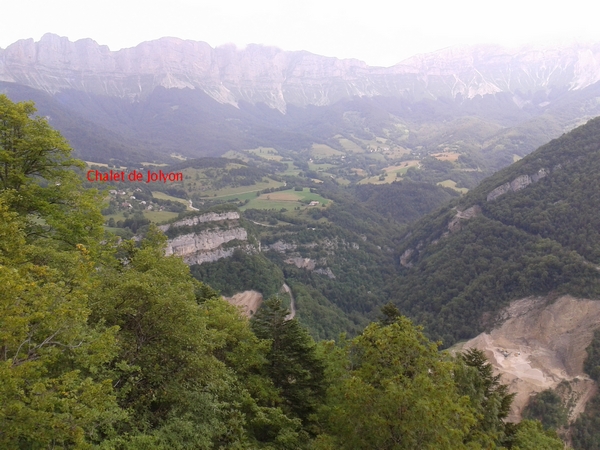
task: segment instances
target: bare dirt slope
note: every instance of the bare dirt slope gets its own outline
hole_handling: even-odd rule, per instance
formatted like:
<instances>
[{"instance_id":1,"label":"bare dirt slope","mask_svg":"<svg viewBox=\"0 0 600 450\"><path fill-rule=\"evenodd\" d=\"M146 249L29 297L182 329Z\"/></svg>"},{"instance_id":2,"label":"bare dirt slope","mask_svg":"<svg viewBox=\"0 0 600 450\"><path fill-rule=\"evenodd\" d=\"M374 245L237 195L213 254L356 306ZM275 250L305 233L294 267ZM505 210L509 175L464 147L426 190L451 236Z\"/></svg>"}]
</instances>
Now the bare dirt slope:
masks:
<instances>
[{"instance_id":1,"label":"bare dirt slope","mask_svg":"<svg viewBox=\"0 0 600 450\"><path fill-rule=\"evenodd\" d=\"M263 297L261 293L254 291L250 290L235 294L233 297L224 297L225 300L231 304L240 307L242 311L246 316L250 317L256 313L263 301Z\"/></svg>"},{"instance_id":2,"label":"bare dirt slope","mask_svg":"<svg viewBox=\"0 0 600 450\"><path fill-rule=\"evenodd\" d=\"M548 298L527 298L513 302L503 313L502 318L504 322L489 333L483 333L452 350L475 348L483 350L497 372L502 374L502 382L509 385L511 391L517 394L513 403L509 421L519 421L523 410L532 394L550 388L555 388L563 381L570 382L572 407L570 417L572 421L583 411L585 404L595 390L595 384L583 371L583 364L587 355L585 350L592 340L594 330L600 327L600 301L576 299L569 296L564 296L551 303Z\"/></svg>"},{"instance_id":3,"label":"bare dirt slope","mask_svg":"<svg viewBox=\"0 0 600 450\"><path fill-rule=\"evenodd\" d=\"M242 311L242 313L248 317L252 317L259 309L263 302L263 298L262 294L256 291L251 290L237 293L232 297L222 297L228 302L233 305L240 307ZM280 292L289 294L290 298L290 314L286 315L286 320L290 320L294 318L296 314L295 300L292 292L288 285L284 283Z\"/></svg>"}]
</instances>

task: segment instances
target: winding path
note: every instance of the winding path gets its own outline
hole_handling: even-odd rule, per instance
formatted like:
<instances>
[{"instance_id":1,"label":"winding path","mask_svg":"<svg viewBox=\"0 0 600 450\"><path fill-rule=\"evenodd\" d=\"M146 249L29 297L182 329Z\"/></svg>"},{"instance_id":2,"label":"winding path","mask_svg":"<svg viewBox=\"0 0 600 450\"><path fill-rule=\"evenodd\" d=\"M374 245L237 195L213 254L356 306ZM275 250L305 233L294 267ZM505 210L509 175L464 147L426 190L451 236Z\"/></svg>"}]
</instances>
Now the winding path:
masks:
<instances>
[{"instance_id":1,"label":"winding path","mask_svg":"<svg viewBox=\"0 0 600 450\"><path fill-rule=\"evenodd\" d=\"M290 288L285 282L282 287L283 290L290 295L290 299L291 299L290 303L290 307L291 313L286 316L286 320L291 320L295 317L296 311L295 302L294 297Z\"/></svg>"}]
</instances>

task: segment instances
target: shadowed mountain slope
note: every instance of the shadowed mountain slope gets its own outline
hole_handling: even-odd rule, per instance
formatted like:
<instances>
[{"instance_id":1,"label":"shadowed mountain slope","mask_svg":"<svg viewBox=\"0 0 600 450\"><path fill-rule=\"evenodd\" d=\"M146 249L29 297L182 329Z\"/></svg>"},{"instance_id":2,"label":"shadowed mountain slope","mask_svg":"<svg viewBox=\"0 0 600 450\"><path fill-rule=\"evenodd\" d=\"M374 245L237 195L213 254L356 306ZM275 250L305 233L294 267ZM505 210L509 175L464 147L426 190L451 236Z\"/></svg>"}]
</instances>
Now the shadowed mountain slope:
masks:
<instances>
[{"instance_id":1,"label":"shadowed mountain slope","mask_svg":"<svg viewBox=\"0 0 600 450\"><path fill-rule=\"evenodd\" d=\"M398 255L402 269L390 288L390 294L403 311L425 325L433 337L443 339L445 346L458 340L472 337L495 323L497 312L512 300L533 295L570 294L576 297L600 298L600 176L600 118L594 120L543 146L522 160L488 178L462 198L415 224L405 236Z\"/></svg>"}]
</instances>

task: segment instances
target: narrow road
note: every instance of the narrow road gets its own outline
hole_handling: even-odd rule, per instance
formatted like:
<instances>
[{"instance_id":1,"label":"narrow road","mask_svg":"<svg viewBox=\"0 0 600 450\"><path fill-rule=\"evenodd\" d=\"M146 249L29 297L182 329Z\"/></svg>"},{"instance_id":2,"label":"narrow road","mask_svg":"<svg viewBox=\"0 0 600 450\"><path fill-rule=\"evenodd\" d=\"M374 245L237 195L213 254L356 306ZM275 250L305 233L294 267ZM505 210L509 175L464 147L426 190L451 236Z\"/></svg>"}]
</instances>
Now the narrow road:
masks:
<instances>
[{"instance_id":1,"label":"narrow road","mask_svg":"<svg viewBox=\"0 0 600 450\"><path fill-rule=\"evenodd\" d=\"M286 320L290 320L294 318L296 313L295 301L291 290L288 285L284 283L282 287L283 290L290 295L290 299L291 299L290 303L290 307L291 313L286 316Z\"/></svg>"},{"instance_id":2,"label":"narrow road","mask_svg":"<svg viewBox=\"0 0 600 450\"><path fill-rule=\"evenodd\" d=\"M269 225L261 223L251 220L249 220L253 223L261 226L268 227L275 227L275 228L278 226L274 225Z\"/></svg>"},{"instance_id":3,"label":"narrow road","mask_svg":"<svg viewBox=\"0 0 600 450\"><path fill-rule=\"evenodd\" d=\"M191 198L189 201L188 199L189 203L189 207L190 209L195 211L199 211L199 209L194 207L193 206Z\"/></svg>"}]
</instances>

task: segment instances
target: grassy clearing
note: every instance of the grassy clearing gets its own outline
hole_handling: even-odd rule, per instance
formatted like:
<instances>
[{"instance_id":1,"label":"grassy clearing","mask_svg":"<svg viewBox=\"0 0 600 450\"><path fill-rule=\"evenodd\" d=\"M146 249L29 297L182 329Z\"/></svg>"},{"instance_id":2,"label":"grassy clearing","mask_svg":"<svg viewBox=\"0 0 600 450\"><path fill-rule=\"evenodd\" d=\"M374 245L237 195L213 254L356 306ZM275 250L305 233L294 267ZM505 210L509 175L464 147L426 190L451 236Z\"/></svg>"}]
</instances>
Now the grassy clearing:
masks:
<instances>
[{"instance_id":1,"label":"grassy clearing","mask_svg":"<svg viewBox=\"0 0 600 450\"><path fill-rule=\"evenodd\" d=\"M263 194L259 197L265 197L268 199L276 201L297 201L299 198L299 196L293 193L296 191L290 190L288 191L282 191L265 194Z\"/></svg>"},{"instance_id":2,"label":"grassy clearing","mask_svg":"<svg viewBox=\"0 0 600 450\"><path fill-rule=\"evenodd\" d=\"M410 161L405 161L399 164L393 166L389 166L383 169L386 173L400 173L404 174L411 167L416 167L420 164L418 160L412 160Z\"/></svg>"},{"instance_id":3,"label":"grassy clearing","mask_svg":"<svg viewBox=\"0 0 600 450\"><path fill-rule=\"evenodd\" d=\"M164 211L144 211L144 216L154 223L158 223L167 221L172 219L178 216L178 213L174 212Z\"/></svg>"},{"instance_id":4,"label":"grassy clearing","mask_svg":"<svg viewBox=\"0 0 600 450\"><path fill-rule=\"evenodd\" d=\"M382 152L387 158L392 160L394 159L398 159L408 154L410 154L410 150L407 149L403 147L398 147L394 146L389 148L391 149L387 150L383 150Z\"/></svg>"},{"instance_id":5,"label":"grassy clearing","mask_svg":"<svg viewBox=\"0 0 600 450\"><path fill-rule=\"evenodd\" d=\"M251 201L240 209L244 210L249 208L256 209L274 209L278 210L284 208L288 210L292 210L297 207L304 209L308 207L308 206L299 202L302 200L317 201L321 204L328 204L330 201L315 193L311 193L308 188L304 188L303 191L296 191L293 189L263 194L250 200Z\"/></svg>"},{"instance_id":6,"label":"grassy clearing","mask_svg":"<svg viewBox=\"0 0 600 450\"><path fill-rule=\"evenodd\" d=\"M160 223L171 219L178 216L178 213L174 212L166 211L158 211L144 210L143 213L144 217L148 218L151 222L156 223ZM123 211L113 214L104 216L104 220L107 221L112 217L116 221L124 221L125 217ZM133 214L133 211L130 211L130 218Z\"/></svg>"},{"instance_id":7,"label":"grassy clearing","mask_svg":"<svg viewBox=\"0 0 600 450\"><path fill-rule=\"evenodd\" d=\"M459 192L463 193L463 194L468 192L468 188L460 188L456 187L456 182L452 180L447 180L437 183L437 184L441 186L450 188Z\"/></svg>"},{"instance_id":8,"label":"grassy clearing","mask_svg":"<svg viewBox=\"0 0 600 450\"><path fill-rule=\"evenodd\" d=\"M358 184L383 184L390 183L401 180L401 176L405 174L409 168L414 167L418 167L419 163L417 160L411 160L409 161L405 161L399 164L393 166L389 166L383 169L384 174L371 177L366 177L359 181ZM356 171L359 169L352 169ZM358 172L355 173L359 174Z\"/></svg>"},{"instance_id":9,"label":"grassy clearing","mask_svg":"<svg viewBox=\"0 0 600 450\"><path fill-rule=\"evenodd\" d=\"M391 183L395 181L399 181L403 178L397 176L395 172L390 172L383 175L379 176L368 177L363 179L358 182L358 184L386 184Z\"/></svg>"},{"instance_id":10,"label":"grassy clearing","mask_svg":"<svg viewBox=\"0 0 600 450\"><path fill-rule=\"evenodd\" d=\"M224 199L222 200L232 199L236 197L240 198L240 195L250 193L255 193L262 190L270 188L277 188L283 185L284 183L269 179L267 182L261 182L251 186L228 187L220 190L209 190L202 192L202 196L215 199Z\"/></svg>"},{"instance_id":11,"label":"grassy clearing","mask_svg":"<svg viewBox=\"0 0 600 450\"><path fill-rule=\"evenodd\" d=\"M459 159L460 154L456 152L445 152L441 153L437 153L430 155L433 157L441 161L446 161L455 162Z\"/></svg>"},{"instance_id":12,"label":"grassy clearing","mask_svg":"<svg viewBox=\"0 0 600 450\"><path fill-rule=\"evenodd\" d=\"M329 169L337 166L333 164L323 163L308 163L309 169L313 171L320 172L325 171Z\"/></svg>"},{"instance_id":13,"label":"grassy clearing","mask_svg":"<svg viewBox=\"0 0 600 450\"><path fill-rule=\"evenodd\" d=\"M257 195L256 195L258 191L254 191L245 193L242 194L232 195L223 199L228 200L232 200L236 199L240 201L251 200L257 197Z\"/></svg>"},{"instance_id":14,"label":"grassy clearing","mask_svg":"<svg viewBox=\"0 0 600 450\"><path fill-rule=\"evenodd\" d=\"M268 160L280 161L284 158L278 154L277 150L274 148L262 147L258 147L260 148L245 150L245 151L254 155Z\"/></svg>"},{"instance_id":15,"label":"grassy clearing","mask_svg":"<svg viewBox=\"0 0 600 450\"><path fill-rule=\"evenodd\" d=\"M103 216L104 220L107 221L111 218L113 218L115 222L119 221L120 220L125 220L125 218L122 211L117 213Z\"/></svg>"},{"instance_id":16,"label":"grassy clearing","mask_svg":"<svg viewBox=\"0 0 600 450\"><path fill-rule=\"evenodd\" d=\"M253 209L271 209L280 210L284 208L287 210L293 209L298 206L300 206L300 204L296 202L277 201L260 199L256 199L249 202L249 203L241 207L240 206L240 210Z\"/></svg>"},{"instance_id":17,"label":"grassy clearing","mask_svg":"<svg viewBox=\"0 0 600 450\"><path fill-rule=\"evenodd\" d=\"M301 172L300 169L295 166L293 162L286 162L288 167L287 170L281 173L282 175L293 176L297 176Z\"/></svg>"},{"instance_id":18,"label":"grassy clearing","mask_svg":"<svg viewBox=\"0 0 600 450\"><path fill-rule=\"evenodd\" d=\"M152 193L153 197L158 199L165 200L169 200L181 203L188 205L189 203L187 200L172 196L169 195L162 192L156 191L152 191Z\"/></svg>"},{"instance_id":19,"label":"grassy clearing","mask_svg":"<svg viewBox=\"0 0 600 450\"><path fill-rule=\"evenodd\" d=\"M363 153L366 151L354 142L348 139L344 138L340 138L341 139L338 139L339 143L343 146L344 149L350 152L357 153Z\"/></svg>"},{"instance_id":20,"label":"grassy clearing","mask_svg":"<svg viewBox=\"0 0 600 450\"><path fill-rule=\"evenodd\" d=\"M222 155L223 158L232 159L239 159L247 163L250 159L246 153L231 150Z\"/></svg>"},{"instance_id":21,"label":"grassy clearing","mask_svg":"<svg viewBox=\"0 0 600 450\"><path fill-rule=\"evenodd\" d=\"M341 156L345 154L340 151L334 149L327 145L323 144L313 144L311 150L311 156L315 158L324 158L334 156Z\"/></svg>"},{"instance_id":22,"label":"grassy clearing","mask_svg":"<svg viewBox=\"0 0 600 450\"><path fill-rule=\"evenodd\" d=\"M365 155L370 159L382 162L386 161L386 157L381 153L379 152L375 152L373 153L369 153Z\"/></svg>"}]
</instances>

